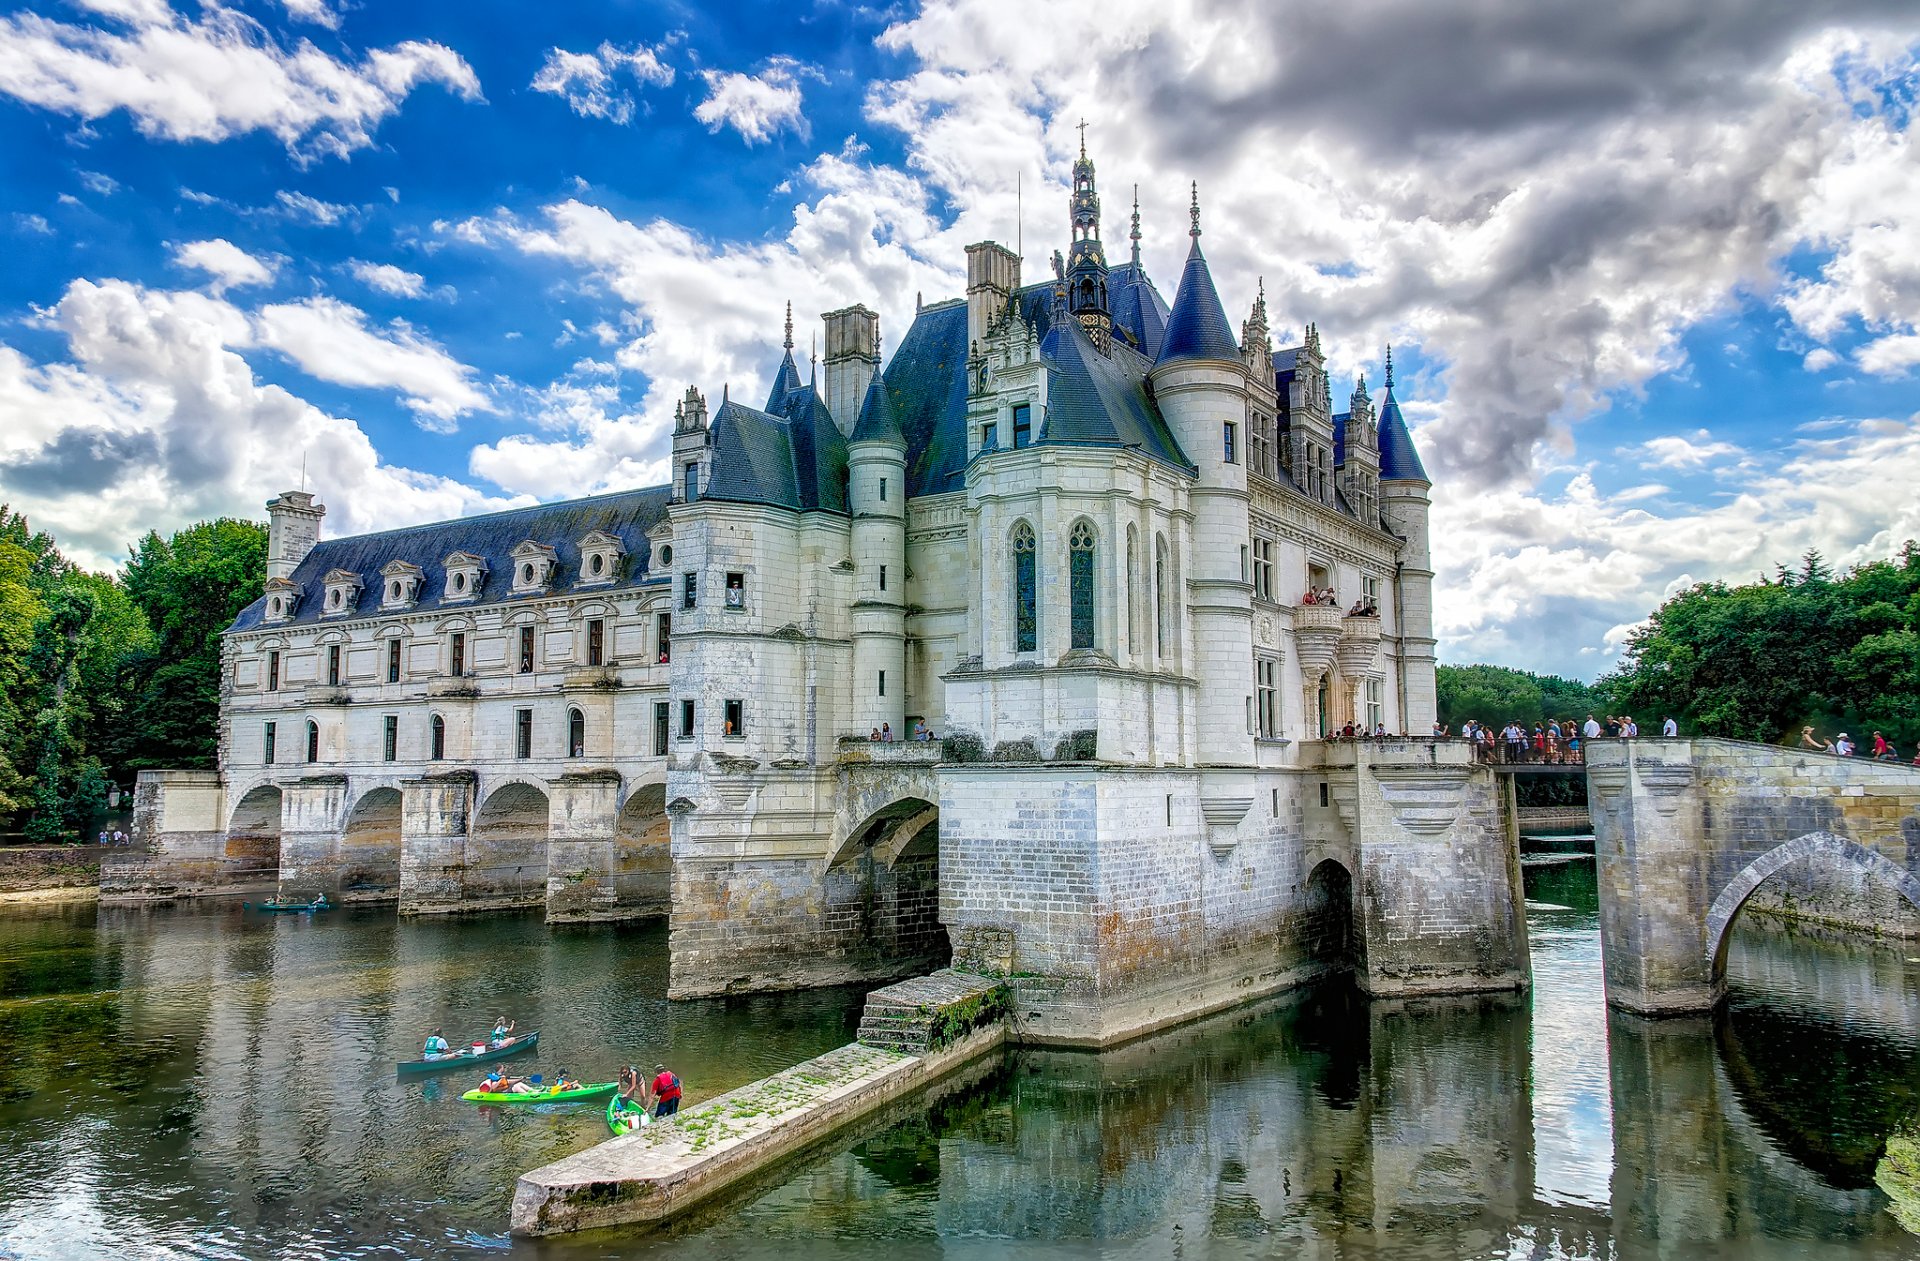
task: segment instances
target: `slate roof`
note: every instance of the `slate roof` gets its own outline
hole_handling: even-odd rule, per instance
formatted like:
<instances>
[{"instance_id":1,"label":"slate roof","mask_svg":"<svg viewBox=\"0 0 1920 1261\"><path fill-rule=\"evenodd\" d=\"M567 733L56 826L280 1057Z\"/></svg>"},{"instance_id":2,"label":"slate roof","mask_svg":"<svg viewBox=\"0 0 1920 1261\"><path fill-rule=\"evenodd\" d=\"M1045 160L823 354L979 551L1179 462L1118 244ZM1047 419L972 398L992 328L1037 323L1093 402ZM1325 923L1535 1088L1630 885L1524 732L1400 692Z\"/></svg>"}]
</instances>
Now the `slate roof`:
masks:
<instances>
[{"instance_id":1,"label":"slate roof","mask_svg":"<svg viewBox=\"0 0 1920 1261\"><path fill-rule=\"evenodd\" d=\"M1067 318L1055 323L1041 343L1041 355L1049 371L1047 413L1036 443L1131 447L1187 472L1196 472L1146 391L1146 377L1153 363L1123 343L1111 341L1108 355L1101 355L1077 319Z\"/></svg>"},{"instance_id":2,"label":"slate roof","mask_svg":"<svg viewBox=\"0 0 1920 1261\"><path fill-rule=\"evenodd\" d=\"M1163 340L1169 313L1168 305L1142 267L1130 262L1113 268L1109 272L1109 304L1116 338L1144 354L1150 362L1158 357Z\"/></svg>"},{"instance_id":3,"label":"slate roof","mask_svg":"<svg viewBox=\"0 0 1920 1261\"><path fill-rule=\"evenodd\" d=\"M665 517L672 489L663 485L318 542L289 579L301 594L294 616L273 626L297 626L350 618L321 618L325 596L323 577L336 568L358 574L363 585L356 617L378 614L383 588L381 569L397 559L416 565L423 571L418 600L411 611L467 610L571 591L581 572L580 540L597 530L619 538L627 553L619 579L588 590L619 591L639 586L654 576L645 569L652 550L645 534ZM528 538L555 550L557 564L545 593L509 595L514 567L511 551ZM441 562L455 551L482 556L489 566L477 598L443 603L447 574ZM261 630L265 596L242 609L229 631Z\"/></svg>"},{"instance_id":4,"label":"slate roof","mask_svg":"<svg viewBox=\"0 0 1920 1261\"><path fill-rule=\"evenodd\" d=\"M790 349L787 349L777 372L764 410L769 414L784 415L787 405L794 394L806 388L798 377L797 368Z\"/></svg>"},{"instance_id":5,"label":"slate roof","mask_svg":"<svg viewBox=\"0 0 1920 1261\"><path fill-rule=\"evenodd\" d=\"M880 442L905 449L906 441L888 397L883 375L875 372L863 399L858 421L848 440L849 445L867 442Z\"/></svg>"},{"instance_id":6,"label":"slate roof","mask_svg":"<svg viewBox=\"0 0 1920 1261\"><path fill-rule=\"evenodd\" d=\"M1378 424L1382 481L1408 480L1430 481L1421 461L1392 390L1389 385L1382 405Z\"/></svg>"},{"instance_id":7,"label":"slate roof","mask_svg":"<svg viewBox=\"0 0 1920 1261\"><path fill-rule=\"evenodd\" d=\"M774 505L801 511L847 512L846 487L847 453L844 439L823 402L811 387L801 385L776 402L782 414L759 411L728 399L709 423L712 457L708 484L701 498Z\"/></svg>"},{"instance_id":8,"label":"slate roof","mask_svg":"<svg viewBox=\"0 0 1920 1261\"><path fill-rule=\"evenodd\" d=\"M1191 359L1238 359L1239 351L1196 235L1192 242L1172 309L1167 321L1165 335L1155 361L1156 365Z\"/></svg>"}]
</instances>

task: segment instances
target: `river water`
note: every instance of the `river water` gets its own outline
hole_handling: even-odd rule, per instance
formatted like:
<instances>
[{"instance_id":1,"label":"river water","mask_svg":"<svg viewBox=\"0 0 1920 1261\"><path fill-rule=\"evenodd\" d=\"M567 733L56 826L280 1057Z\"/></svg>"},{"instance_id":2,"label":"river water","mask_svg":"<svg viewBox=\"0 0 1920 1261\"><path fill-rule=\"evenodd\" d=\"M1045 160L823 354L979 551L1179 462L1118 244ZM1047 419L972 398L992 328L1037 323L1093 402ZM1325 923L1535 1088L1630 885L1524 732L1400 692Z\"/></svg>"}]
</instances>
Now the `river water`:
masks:
<instances>
[{"instance_id":1,"label":"river water","mask_svg":"<svg viewBox=\"0 0 1920 1261\"><path fill-rule=\"evenodd\" d=\"M1887 1135L1920 1112L1920 976L1906 950L1741 926L1729 960L1734 996L1722 1017L1648 1023L1605 1011L1591 862L1528 870L1535 989L1528 999L1369 1005L1343 984L1225 1015L1101 1055L1023 1050L981 1067L934 1106L877 1121L663 1234L607 1234L536 1245L503 1234L514 1176L605 1136L598 1110L480 1110L457 1099L467 1079L397 1080L391 1069L436 1024L456 1042L504 1009L543 1036L525 1068L609 1079L618 1063L668 1061L697 1101L849 1040L863 990L668 1004L662 927L552 932L535 916L405 924L376 909L269 919L225 903L161 909L9 908L0 919L0 1257L864 1257L1393 1257L1920 1257L1873 1181Z\"/></svg>"}]
</instances>

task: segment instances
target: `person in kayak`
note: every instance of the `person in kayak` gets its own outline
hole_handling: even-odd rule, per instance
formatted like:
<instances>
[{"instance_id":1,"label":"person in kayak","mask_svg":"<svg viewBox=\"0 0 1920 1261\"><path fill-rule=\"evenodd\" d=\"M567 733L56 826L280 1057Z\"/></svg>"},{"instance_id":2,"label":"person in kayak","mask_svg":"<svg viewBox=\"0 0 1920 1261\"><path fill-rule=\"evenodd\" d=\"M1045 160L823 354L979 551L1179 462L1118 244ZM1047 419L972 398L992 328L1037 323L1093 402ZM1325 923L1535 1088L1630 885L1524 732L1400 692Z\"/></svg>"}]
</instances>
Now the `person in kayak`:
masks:
<instances>
[{"instance_id":1,"label":"person in kayak","mask_svg":"<svg viewBox=\"0 0 1920 1261\"><path fill-rule=\"evenodd\" d=\"M497 1067L489 1073L478 1086L479 1092L487 1094L530 1094L539 1093L540 1089L523 1078L506 1077Z\"/></svg>"},{"instance_id":2,"label":"person in kayak","mask_svg":"<svg viewBox=\"0 0 1920 1261\"><path fill-rule=\"evenodd\" d=\"M567 1070L563 1069L557 1075L550 1092L556 1094L568 1091L583 1089L583 1083L571 1077Z\"/></svg>"},{"instance_id":3,"label":"person in kayak","mask_svg":"<svg viewBox=\"0 0 1920 1261\"><path fill-rule=\"evenodd\" d=\"M449 1055L450 1048L440 1029L435 1029L425 1041L423 1055L424 1059L433 1059Z\"/></svg>"},{"instance_id":4,"label":"person in kayak","mask_svg":"<svg viewBox=\"0 0 1920 1261\"><path fill-rule=\"evenodd\" d=\"M508 1040L512 1035L515 1028L515 1023L503 1014L498 1017L489 1035L489 1046L497 1047Z\"/></svg>"},{"instance_id":5,"label":"person in kayak","mask_svg":"<svg viewBox=\"0 0 1920 1261\"><path fill-rule=\"evenodd\" d=\"M656 1101L655 1108L656 1120L676 1114L681 1098L681 1080L668 1070L664 1064L656 1064L656 1075L651 1086L651 1092Z\"/></svg>"}]
</instances>

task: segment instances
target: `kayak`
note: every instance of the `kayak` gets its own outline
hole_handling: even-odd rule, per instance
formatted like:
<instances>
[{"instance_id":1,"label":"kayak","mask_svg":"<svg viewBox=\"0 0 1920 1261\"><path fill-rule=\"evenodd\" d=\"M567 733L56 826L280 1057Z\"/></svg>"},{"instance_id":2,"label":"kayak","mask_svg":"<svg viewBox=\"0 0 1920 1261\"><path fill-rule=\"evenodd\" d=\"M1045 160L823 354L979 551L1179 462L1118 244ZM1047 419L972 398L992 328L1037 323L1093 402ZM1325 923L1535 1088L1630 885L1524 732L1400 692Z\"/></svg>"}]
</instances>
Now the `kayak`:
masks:
<instances>
[{"instance_id":1,"label":"kayak","mask_svg":"<svg viewBox=\"0 0 1920 1261\"><path fill-rule=\"evenodd\" d=\"M609 1129L616 1136L632 1132L649 1124L651 1120L647 1112L641 1109L622 1109L620 1100L617 1096L609 1100L606 1111L606 1121Z\"/></svg>"},{"instance_id":2,"label":"kayak","mask_svg":"<svg viewBox=\"0 0 1920 1261\"><path fill-rule=\"evenodd\" d=\"M397 1072L402 1075L435 1073L463 1069L473 1064L501 1059L534 1049L539 1035L537 1029L510 1039L499 1046L475 1052L470 1045L442 1056L398 1063Z\"/></svg>"},{"instance_id":3,"label":"kayak","mask_svg":"<svg viewBox=\"0 0 1920 1261\"><path fill-rule=\"evenodd\" d=\"M267 913L298 913L324 911L332 908L333 904L324 898L309 902L294 902L270 901L257 904L243 902L243 909L251 909Z\"/></svg>"},{"instance_id":4,"label":"kayak","mask_svg":"<svg viewBox=\"0 0 1920 1261\"><path fill-rule=\"evenodd\" d=\"M492 1105L571 1103L595 1100L615 1093L618 1088L617 1083L610 1082L584 1086L577 1090L561 1091L544 1090L529 1094L483 1092L477 1089L465 1092L461 1097L464 1101Z\"/></svg>"}]
</instances>

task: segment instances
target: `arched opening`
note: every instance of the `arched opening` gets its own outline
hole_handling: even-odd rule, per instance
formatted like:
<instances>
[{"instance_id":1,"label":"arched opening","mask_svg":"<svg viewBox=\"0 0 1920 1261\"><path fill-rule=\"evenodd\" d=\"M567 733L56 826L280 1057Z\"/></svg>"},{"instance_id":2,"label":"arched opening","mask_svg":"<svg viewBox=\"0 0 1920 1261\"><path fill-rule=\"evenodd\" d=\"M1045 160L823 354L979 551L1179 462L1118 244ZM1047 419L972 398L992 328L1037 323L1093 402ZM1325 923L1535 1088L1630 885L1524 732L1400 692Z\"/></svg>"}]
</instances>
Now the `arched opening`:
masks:
<instances>
[{"instance_id":1,"label":"arched opening","mask_svg":"<svg viewBox=\"0 0 1920 1261\"><path fill-rule=\"evenodd\" d=\"M465 878L465 902L471 907L545 905L549 830L549 802L545 792L529 784L516 782L503 785L487 796L475 818L468 845Z\"/></svg>"},{"instance_id":2,"label":"arched opening","mask_svg":"<svg viewBox=\"0 0 1920 1261\"><path fill-rule=\"evenodd\" d=\"M434 761L444 760L446 748L446 727L444 718L440 715L436 714L431 717L430 726L430 758Z\"/></svg>"},{"instance_id":3,"label":"arched opening","mask_svg":"<svg viewBox=\"0 0 1920 1261\"><path fill-rule=\"evenodd\" d=\"M248 791L235 806L229 819L225 849L226 862L235 878L253 882L267 882L276 879L279 870L282 820L282 794L279 788L263 784Z\"/></svg>"},{"instance_id":4,"label":"arched opening","mask_svg":"<svg viewBox=\"0 0 1920 1261\"><path fill-rule=\"evenodd\" d=\"M579 758L584 756L586 727L584 715L578 707L570 707L568 711L568 757Z\"/></svg>"},{"instance_id":5,"label":"arched opening","mask_svg":"<svg viewBox=\"0 0 1920 1261\"><path fill-rule=\"evenodd\" d=\"M398 896L400 867L402 798L398 789L383 787L370 790L355 803L342 830L340 850L340 895L345 900L381 900Z\"/></svg>"},{"instance_id":6,"label":"arched opening","mask_svg":"<svg viewBox=\"0 0 1920 1261\"><path fill-rule=\"evenodd\" d=\"M905 798L882 808L855 830L828 868L823 909L827 925L841 930L845 950L863 974L876 979L908 975L945 966L952 958L947 931L939 918L939 827L937 806L919 798Z\"/></svg>"},{"instance_id":7,"label":"arched opening","mask_svg":"<svg viewBox=\"0 0 1920 1261\"><path fill-rule=\"evenodd\" d=\"M1024 519L1015 523L1010 538L1013 580L1014 639L1013 648L1015 652L1036 651L1038 638L1037 564L1035 536L1031 527Z\"/></svg>"},{"instance_id":8,"label":"arched opening","mask_svg":"<svg viewBox=\"0 0 1920 1261\"><path fill-rule=\"evenodd\" d=\"M1364 944L1358 931L1353 899L1353 882L1350 872L1338 861L1327 858L1312 868L1305 886L1299 937L1302 960L1318 965L1326 973L1358 970L1364 958Z\"/></svg>"},{"instance_id":9,"label":"arched opening","mask_svg":"<svg viewBox=\"0 0 1920 1261\"><path fill-rule=\"evenodd\" d=\"M1096 638L1094 588L1095 582L1096 534L1091 523L1083 518L1075 522L1070 531L1069 540L1070 643L1071 649L1093 649Z\"/></svg>"},{"instance_id":10,"label":"arched opening","mask_svg":"<svg viewBox=\"0 0 1920 1261\"><path fill-rule=\"evenodd\" d=\"M641 916L666 915L671 909L672 858L670 846L670 821L665 809L665 784L649 784L635 789L622 807L616 823L615 842L616 864L616 896L618 905Z\"/></svg>"},{"instance_id":11,"label":"arched opening","mask_svg":"<svg viewBox=\"0 0 1920 1261\"><path fill-rule=\"evenodd\" d=\"M310 763L315 763L319 761L319 729L316 721L308 720L305 726L305 762Z\"/></svg>"}]
</instances>

